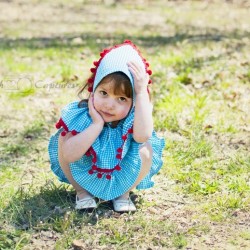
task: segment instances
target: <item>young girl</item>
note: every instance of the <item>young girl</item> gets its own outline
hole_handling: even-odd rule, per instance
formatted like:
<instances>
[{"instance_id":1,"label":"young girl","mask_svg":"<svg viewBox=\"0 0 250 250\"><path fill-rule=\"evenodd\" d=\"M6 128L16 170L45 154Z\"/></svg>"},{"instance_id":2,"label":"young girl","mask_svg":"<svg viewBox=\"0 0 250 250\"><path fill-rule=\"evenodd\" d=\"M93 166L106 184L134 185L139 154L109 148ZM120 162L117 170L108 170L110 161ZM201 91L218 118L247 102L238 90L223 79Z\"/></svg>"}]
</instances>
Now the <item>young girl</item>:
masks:
<instances>
[{"instance_id":1,"label":"young girl","mask_svg":"<svg viewBox=\"0 0 250 250\"><path fill-rule=\"evenodd\" d=\"M115 211L135 211L136 207L129 197L129 193L133 188L144 189L152 187L154 183L150 178L160 170L162 163L162 151L164 147L164 140L158 138L153 128L152 107L147 86L151 81L148 76L153 72L148 69L149 65L132 42L126 41L100 53L101 58L94 63L95 68L91 68L92 75L87 84L90 95L88 101L83 100L71 103L62 110L61 118L56 125L58 132L51 137L49 144L49 153L52 169L61 181L71 184L76 191L76 209L97 208L94 196L104 200L112 200ZM80 92L84 91L85 85Z\"/></svg>"}]
</instances>

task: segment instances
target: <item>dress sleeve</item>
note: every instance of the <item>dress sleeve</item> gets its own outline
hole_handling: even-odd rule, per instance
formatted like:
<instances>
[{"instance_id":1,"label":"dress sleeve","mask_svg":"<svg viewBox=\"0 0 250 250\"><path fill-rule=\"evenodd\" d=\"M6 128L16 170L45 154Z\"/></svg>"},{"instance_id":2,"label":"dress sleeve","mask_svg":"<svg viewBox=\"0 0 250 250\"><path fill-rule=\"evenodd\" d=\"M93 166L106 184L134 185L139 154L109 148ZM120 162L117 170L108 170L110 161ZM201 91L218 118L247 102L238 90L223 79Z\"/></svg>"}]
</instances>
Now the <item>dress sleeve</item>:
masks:
<instances>
[{"instance_id":1,"label":"dress sleeve","mask_svg":"<svg viewBox=\"0 0 250 250\"><path fill-rule=\"evenodd\" d=\"M69 104L63 108L61 113L61 117L57 123L56 124L56 128L62 130L61 134L62 136L66 135L67 132L71 132L74 135L81 132L87 128L92 122L92 120L89 114L88 104L86 103L82 104L79 108L79 101L76 101Z\"/></svg>"}]
</instances>

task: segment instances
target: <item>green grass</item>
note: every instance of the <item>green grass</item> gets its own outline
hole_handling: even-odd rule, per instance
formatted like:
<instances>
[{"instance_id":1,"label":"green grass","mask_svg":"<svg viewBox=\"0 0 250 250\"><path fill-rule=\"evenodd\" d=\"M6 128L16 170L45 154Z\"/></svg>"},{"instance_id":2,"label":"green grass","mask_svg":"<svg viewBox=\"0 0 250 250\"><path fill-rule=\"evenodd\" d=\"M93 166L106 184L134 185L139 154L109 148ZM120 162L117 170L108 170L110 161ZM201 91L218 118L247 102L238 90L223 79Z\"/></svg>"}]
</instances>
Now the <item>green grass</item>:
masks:
<instances>
[{"instance_id":1,"label":"green grass","mask_svg":"<svg viewBox=\"0 0 250 250\"><path fill-rule=\"evenodd\" d=\"M250 29L247 2L235 3L192 1L177 2L149 1L143 4L127 1L110 5L90 2L57 0L52 3L48 1L24 1L22 7L27 10L25 15L21 13L21 5L15 1L0 4L0 9L4 9L0 43L0 92L1 98L0 121L0 183L3 191L0 195L0 249L32 249L39 247L46 249L72 249L78 240L84 249L184 249L188 248L207 249L220 249L221 245L214 237L218 237L226 249L244 246L249 249L249 230L245 221L250 211L250 192L249 173L250 169L249 136L250 113L249 106L249 82L250 78L249 57L250 42L248 38ZM130 38L139 47L153 71L151 93L154 104L154 116L155 128L166 140L163 168L156 179L156 187L148 191L133 193L138 210L135 214L119 214L113 212L111 203L99 201L100 207L92 212L75 212L74 207L74 192L70 186L59 183L50 170L47 148L48 139L55 130L54 125L60 115L61 108L67 103L77 98L77 90L89 78L91 64L99 58L100 51L104 48L123 41ZM208 240L214 242L213 248Z\"/></svg>"}]
</instances>

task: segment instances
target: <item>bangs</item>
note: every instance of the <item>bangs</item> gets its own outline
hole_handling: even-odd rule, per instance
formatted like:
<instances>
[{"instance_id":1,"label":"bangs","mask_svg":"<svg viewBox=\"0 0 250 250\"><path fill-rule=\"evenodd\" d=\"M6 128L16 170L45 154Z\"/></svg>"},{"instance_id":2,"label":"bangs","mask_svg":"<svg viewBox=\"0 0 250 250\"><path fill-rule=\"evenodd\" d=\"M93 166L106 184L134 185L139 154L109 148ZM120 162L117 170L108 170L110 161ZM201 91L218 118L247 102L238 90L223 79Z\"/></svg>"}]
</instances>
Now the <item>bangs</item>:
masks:
<instances>
[{"instance_id":1,"label":"bangs","mask_svg":"<svg viewBox=\"0 0 250 250\"><path fill-rule=\"evenodd\" d=\"M100 86L105 83L112 82L113 86L113 93L116 95L126 96L128 98L132 98L133 96L132 84L131 84L130 80L127 75L122 72L115 72L108 75L102 79L99 85Z\"/></svg>"}]
</instances>

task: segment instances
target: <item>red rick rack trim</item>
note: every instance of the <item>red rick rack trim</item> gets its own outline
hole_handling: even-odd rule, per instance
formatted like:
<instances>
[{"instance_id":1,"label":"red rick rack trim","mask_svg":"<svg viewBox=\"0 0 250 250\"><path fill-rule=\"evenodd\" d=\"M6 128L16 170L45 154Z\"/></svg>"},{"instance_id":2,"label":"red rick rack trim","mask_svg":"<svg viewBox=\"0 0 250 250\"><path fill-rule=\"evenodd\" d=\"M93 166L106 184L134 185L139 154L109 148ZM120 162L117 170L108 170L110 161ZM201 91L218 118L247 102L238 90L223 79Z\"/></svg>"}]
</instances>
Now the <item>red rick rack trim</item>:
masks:
<instances>
[{"instance_id":1,"label":"red rick rack trim","mask_svg":"<svg viewBox=\"0 0 250 250\"><path fill-rule=\"evenodd\" d=\"M88 90L89 92L93 92L93 85L97 70L97 69L101 62L104 57L112 50L125 45L129 45L133 47L137 52L141 58L145 66L145 69L148 75L152 75L152 70L149 69L149 64L146 60L146 59L142 57L141 53L137 47L129 40L125 40L122 44L116 45L110 48L106 49L103 50L100 54L100 58L98 61L94 61L93 64L96 67L91 68L90 70L92 74L92 75L87 81L88 86ZM152 82L152 81L150 78L148 84L151 84ZM148 91L149 93L149 88Z\"/></svg>"},{"instance_id":2,"label":"red rick rack trim","mask_svg":"<svg viewBox=\"0 0 250 250\"><path fill-rule=\"evenodd\" d=\"M87 156L91 156L92 158L92 164L91 169L87 172L91 175L96 174L97 178L101 178L105 175L107 180L111 180L112 176L112 173L115 171L120 171L121 169L120 163L122 159L122 153L124 145L128 137L128 135L133 133L133 128L131 127L132 128L128 129L127 133L122 136L122 140L123 140L121 147L120 147L115 151L117 152L116 157L118 160L118 162L116 166L115 166L111 169L106 169L98 168L97 164L96 166L97 161L97 157L96 153L93 148L94 147L90 147L88 151L84 154Z\"/></svg>"}]
</instances>

